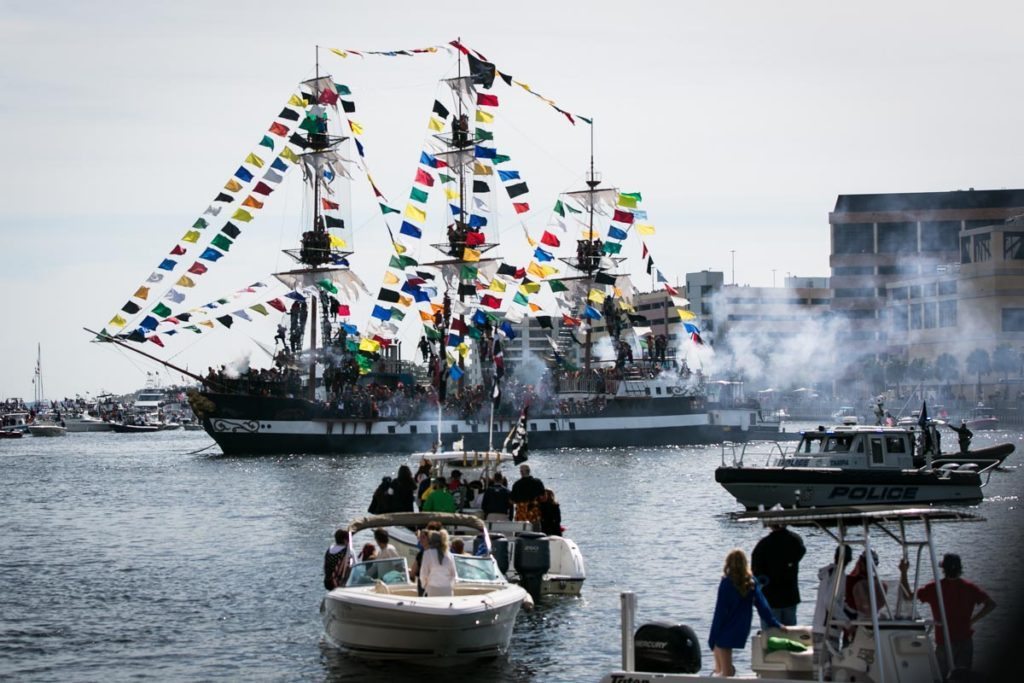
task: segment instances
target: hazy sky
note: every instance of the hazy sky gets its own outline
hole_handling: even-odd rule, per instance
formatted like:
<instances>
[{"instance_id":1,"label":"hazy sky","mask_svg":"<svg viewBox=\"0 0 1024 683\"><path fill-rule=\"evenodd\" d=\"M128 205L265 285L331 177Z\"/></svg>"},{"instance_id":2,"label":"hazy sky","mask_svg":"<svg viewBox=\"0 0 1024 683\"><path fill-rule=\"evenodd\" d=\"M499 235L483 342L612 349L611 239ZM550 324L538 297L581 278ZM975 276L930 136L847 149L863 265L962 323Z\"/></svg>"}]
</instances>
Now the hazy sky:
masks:
<instances>
[{"instance_id":1,"label":"hazy sky","mask_svg":"<svg viewBox=\"0 0 1024 683\"><path fill-rule=\"evenodd\" d=\"M737 282L770 286L773 274L828 275L828 214L838 194L1020 187L1021 21L1024 11L1013 3L909 2L519 2L515 3L327 2L299 5L265 1L92 2L4 0L0 14L0 120L7 139L0 174L0 320L0 397L31 396L37 342L42 342L46 397L138 389L155 366L90 340L81 327L102 327L167 253L257 142L298 82L314 73L314 45L373 50L413 48L442 44L457 37L569 111L594 116L597 165L609 183L641 193L656 235L647 239L660 268L672 279L706 267L730 273L733 249ZM453 73L455 57L340 59L325 52L320 67L353 89L375 178L395 205L408 195L438 79ZM557 193L578 186L588 159L589 128L571 125L529 94L497 84L494 91L502 100L495 134L531 187L530 229L540 234ZM288 264L278 253L301 233L302 192L295 176L196 291L195 305L217 298ZM388 248L372 195L358 176L350 192L356 269L376 291ZM238 328L155 351L195 370L241 357L251 335L269 342L265 327ZM522 241L507 205L498 219L503 239Z\"/></svg>"}]
</instances>

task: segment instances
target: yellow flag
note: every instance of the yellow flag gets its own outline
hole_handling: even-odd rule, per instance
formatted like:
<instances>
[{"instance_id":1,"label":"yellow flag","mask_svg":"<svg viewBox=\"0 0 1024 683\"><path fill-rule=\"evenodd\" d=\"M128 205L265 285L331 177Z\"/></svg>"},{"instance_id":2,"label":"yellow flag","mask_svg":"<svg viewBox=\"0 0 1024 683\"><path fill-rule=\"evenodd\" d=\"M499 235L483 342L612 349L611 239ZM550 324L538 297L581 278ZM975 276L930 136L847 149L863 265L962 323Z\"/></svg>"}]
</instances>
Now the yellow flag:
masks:
<instances>
[{"instance_id":1,"label":"yellow flag","mask_svg":"<svg viewBox=\"0 0 1024 683\"><path fill-rule=\"evenodd\" d=\"M386 271L384 277L384 283L390 285L396 284L399 282L399 278L395 275L389 271Z\"/></svg>"},{"instance_id":2,"label":"yellow flag","mask_svg":"<svg viewBox=\"0 0 1024 683\"><path fill-rule=\"evenodd\" d=\"M556 268L551 266L541 266L541 272L543 273L543 277L545 278L560 271Z\"/></svg>"},{"instance_id":3,"label":"yellow flag","mask_svg":"<svg viewBox=\"0 0 1024 683\"><path fill-rule=\"evenodd\" d=\"M258 168L262 168L264 165L264 161L254 153L251 153L246 157L245 162L253 165Z\"/></svg>"},{"instance_id":4,"label":"yellow flag","mask_svg":"<svg viewBox=\"0 0 1024 683\"><path fill-rule=\"evenodd\" d=\"M235 192L242 190L242 185L238 181L233 178L231 178L224 186L228 191Z\"/></svg>"},{"instance_id":5,"label":"yellow flag","mask_svg":"<svg viewBox=\"0 0 1024 683\"><path fill-rule=\"evenodd\" d=\"M626 194L619 194L618 197L617 204L624 207L631 208L637 208L637 201L636 197Z\"/></svg>"},{"instance_id":6,"label":"yellow flag","mask_svg":"<svg viewBox=\"0 0 1024 683\"><path fill-rule=\"evenodd\" d=\"M306 99L302 98L297 95L293 94L288 100L288 104L295 106L302 107L306 107L309 103Z\"/></svg>"},{"instance_id":7,"label":"yellow flag","mask_svg":"<svg viewBox=\"0 0 1024 683\"><path fill-rule=\"evenodd\" d=\"M679 315L681 321L686 321L696 319L697 316L691 311L680 308L675 309Z\"/></svg>"},{"instance_id":8,"label":"yellow flag","mask_svg":"<svg viewBox=\"0 0 1024 683\"><path fill-rule=\"evenodd\" d=\"M591 289L588 295L588 299L597 303L601 304L605 301L606 295L602 292L596 289Z\"/></svg>"},{"instance_id":9,"label":"yellow flag","mask_svg":"<svg viewBox=\"0 0 1024 683\"><path fill-rule=\"evenodd\" d=\"M453 188L446 188L445 191L446 198L449 200L453 200L458 199L460 195L459 195L458 191Z\"/></svg>"},{"instance_id":10,"label":"yellow flag","mask_svg":"<svg viewBox=\"0 0 1024 683\"><path fill-rule=\"evenodd\" d=\"M124 327L126 324L126 320L119 315L115 315L108 324L109 325L117 327Z\"/></svg>"},{"instance_id":11,"label":"yellow flag","mask_svg":"<svg viewBox=\"0 0 1024 683\"><path fill-rule=\"evenodd\" d=\"M254 311L264 316L268 316L269 312L263 304L256 304L248 307L249 309Z\"/></svg>"},{"instance_id":12,"label":"yellow flag","mask_svg":"<svg viewBox=\"0 0 1024 683\"><path fill-rule=\"evenodd\" d=\"M653 225L645 223L638 223L635 227L639 234L644 235L651 235L655 234L655 228Z\"/></svg>"},{"instance_id":13,"label":"yellow flag","mask_svg":"<svg viewBox=\"0 0 1024 683\"><path fill-rule=\"evenodd\" d=\"M525 283L519 288L525 293L530 294L534 294L540 292L540 283L530 282L529 283Z\"/></svg>"},{"instance_id":14,"label":"yellow flag","mask_svg":"<svg viewBox=\"0 0 1024 683\"><path fill-rule=\"evenodd\" d=\"M348 53L342 50L335 48L329 48L330 51L335 54L339 56L339 57L346 58L348 57Z\"/></svg>"},{"instance_id":15,"label":"yellow flag","mask_svg":"<svg viewBox=\"0 0 1024 683\"><path fill-rule=\"evenodd\" d=\"M477 109L475 118L477 122L486 123L491 123L495 120L493 115L482 110Z\"/></svg>"},{"instance_id":16,"label":"yellow flag","mask_svg":"<svg viewBox=\"0 0 1024 683\"><path fill-rule=\"evenodd\" d=\"M347 243L342 239L334 234L329 234L330 242L330 246L334 248L343 249L347 247Z\"/></svg>"},{"instance_id":17,"label":"yellow flag","mask_svg":"<svg viewBox=\"0 0 1024 683\"><path fill-rule=\"evenodd\" d=\"M380 347L380 343L375 340L365 338L360 341L359 346L359 350L364 351L371 353L376 353Z\"/></svg>"},{"instance_id":18,"label":"yellow flag","mask_svg":"<svg viewBox=\"0 0 1024 683\"><path fill-rule=\"evenodd\" d=\"M132 297L144 300L148 300L149 289L148 287L140 286Z\"/></svg>"},{"instance_id":19,"label":"yellow flag","mask_svg":"<svg viewBox=\"0 0 1024 683\"><path fill-rule=\"evenodd\" d=\"M180 240L184 242L195 243L198 241L200 234L198 230L189 230Z\"/></svg>"},{"instance_id":20,"label":"yellow flag","mask_svg":"<svg viewBox=\"0 0 1024 683\"><path fill-rule=\"evenodd\" d=\"M461 356L464 358L468 355L469 351L469 346L465 342L461 342L457 348Z\"/></svg>"},{"instance_id":21,"label":"yellow flag","mask_svg":"<svg viewBox=\"0 0 1024 683\"><path fill-rule=\"evenodd\" d=\"M211 321L201 321L197 324L205 326L212 329L214 327L214 323Z\"/></svg>"},{"instance_id":22,"label":"yellow flag","mask_svg":"<svg viewBox=\"0 0 1024 683\"><path fill-rule=\"evenodd\" d=\"M590 240L594 240L598 237L598 233L589 229L583 229L581 232L582 239Z\"/></svg>"},{"instance_id":23,"label":"yellow flag","mask_svg":"<svg viewBox=\"0 0 1024 683\"><path fill-rule=\"evenodd\" d=\"M532 247L537 247L537 242L531 238L528 230L525 223L522 224L524 234L528 243Z\"/></svg>"},{"instance_id":24,"label":"yellow flag","mask_svg":"<svg viewBox=\"0 0 1024 683\"><path fill-rule=\"evenodd\" d=\"M426 212L411 204L407 204L403 215L415 221L424 222L426 219Z\"/></svg>"},{"instance_id":25,"label":"yellow flag","mask_svg":"<svg viewBox=\"0 0 1024 683\"><path fill-rule=\"evenodd\" d=\"M194 287L196 282L186 275L182 275L176 283L177 286L188 287Z\"/></svg>"},{"instance_id":26,"label":"yellow flag","mask_svg":"<svg viewBox=\"0 0 1024 683\"><path fill-rule=\"evenodd\" d=\"M463 255L463 261L470 262L475 262L480 260L481 256L481 251L473 249L469 247L465 247Z\"/></svg>"},{"instance_id":27,"label":"yellow flag","mask_svg":"<svg viewBox=\"0 0 1024 683\"><path fill-rule=\"evenodd\" d=\"M392 243L396 252L396 253L400 255L405 253L407 251L407 247L396 241Z\"/></svg>"},{"instance_id":28,"label":"yellow flag","mask_svg":"<svg viewBox=\"0 0 1024 683\"><path fill-rule=\"evenodd\" d=\"M543 279L545 276L543 271L539 265L535 262L531 261L527 268L527 273L539 278Z\"/></svg>"},{"instance_id":29,"label":"yellow flag","mask_svg":"<svg viewBox=\"0 0 1024 683\"><path fill-rule=\"evenodd\" d=\"M399 303L404 307L407 308L411 306L413 302L413 298L408 296L400 295Z\"/></svg>"},{"instance_id":30,"label":"yellow flag","mask_svg":"<svg viewBox=\"0 0 1024 683\"><path fill-rule=\"evenodd\" d=\"M493 169L489 166L483 164L479 162L474 162L473 167L473 174L475 175L488 176L493 175Z\"/></svg>"},{"instance_id":31,"label":"yellow flag","mask_svg":"<svg viewBox=\"0 0 1024 683\"><path fill-rule=\"evenodd\" d=\"M618 287L613 285L613 292L614 296L618 298L622 298L622 291Z\"/></svg>"},{"instance_id":32,"label":"yellow flag","mask_svg":"<svg viewBox=\"0 0 1024 683\"><path fill-rule=\"evenodd\" d=\"M444 122L438 118L431 116L430 120L428 125L430 129L440 133L444 127Z\"/></svg>"},{"instance_id":33,"label":"yellow flag","mask_svg":"<svg viewBox=\"0 0 1024 683\"><path fill-rule=\"evenodd\" d=\"M363 127L358 123L350 119L349 124L351 129L354 134L359 135L363 134Z\"/></svg>"},{"instance_id":34,"label":"yellow flag","mask_svg":"<svg viewBox=\"0 0 1024 683\"><path fill-rule=\"evenodd\" d=\"M232 216L232 219L237 220L244 222L248 222L252 220L253 216L248 212L242 209L237 209Z\"/></svg>"},{"instance_id":35,"label":"yellow flag","mask_svg":"<svg viewBox=\"0 0 1024 683\"><path fill-rule=\"evenodd\" d=\"M299 159L295 152L288 147L284 147L281 152L280 157L290 160L294 163L298 163Z\"/></svg>"},{"instance_id":36,"label":"yellow flag","mask_svg":"<svg viewBox=\"0 0 1024 683\"><path fill-rule=\"evenodd\" d=\"M263 208L264 204L251 195L250 194L242 203L243 206L251 207L256 209Z\"/></svg>"},{"instance_id":37,"label":"yellow flag","mask_svg":"<svg viewBox=\"0 0 1024 683\"><path fill-rule=\"evenodd\" d=\"M491 282L488 288L492 291L501 292L506 292L506 284L499 278L494 278Z\"/></svg>"},{"instance_id":38,"label":"yellow flag","mask_svg":"<svg viewBox=\"0 0 1024 683\"><path fill-rule=\"evenodd\" d=\"M525 83L517 81L512 81L517 85L518 85L528 92L529 92L533 93L529 85Z\"/></svg>"}]
</instances>

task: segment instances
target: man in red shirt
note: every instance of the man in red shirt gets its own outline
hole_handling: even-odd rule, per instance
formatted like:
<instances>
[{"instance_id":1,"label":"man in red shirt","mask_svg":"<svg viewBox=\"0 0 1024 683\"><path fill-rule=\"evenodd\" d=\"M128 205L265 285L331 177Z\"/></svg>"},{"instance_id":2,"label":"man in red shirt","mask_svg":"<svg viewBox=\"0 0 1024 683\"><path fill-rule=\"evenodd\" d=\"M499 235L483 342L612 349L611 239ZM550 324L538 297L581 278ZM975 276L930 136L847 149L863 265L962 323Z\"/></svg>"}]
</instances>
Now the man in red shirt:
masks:
<instances>
[{"instance_id":1,"label":"man in red shirt","mask_svg":"<svg viewBox=\"0 0 1024 683\"><path fill-rule=\"evenodd\" d=\"M959 555L950 553L944 556L940 564L944 577L941 581L942 597L947 617L954 667L969 677L973 661L973 624L993 610L997 605L984 590L962 577L962 563ZM917 590L917 598L930 606L934 620L938 662L944 681L949 674L945 642L945 632L940 621L941 613L939 607L937 586L934 580ZM981 609L974 612L980 604Z\"/></svg>"}]
</instances>

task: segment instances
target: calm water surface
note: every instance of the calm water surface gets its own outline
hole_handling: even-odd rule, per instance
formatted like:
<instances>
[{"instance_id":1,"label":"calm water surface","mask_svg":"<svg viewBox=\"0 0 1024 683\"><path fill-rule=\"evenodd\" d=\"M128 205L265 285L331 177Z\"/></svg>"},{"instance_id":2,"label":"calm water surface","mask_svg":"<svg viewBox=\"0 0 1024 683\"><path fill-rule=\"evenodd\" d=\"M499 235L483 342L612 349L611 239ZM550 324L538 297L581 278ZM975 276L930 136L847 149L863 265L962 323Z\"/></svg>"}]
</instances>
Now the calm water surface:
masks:
<instances>
[{"instance_id":1,"label":"calm water surface","mask_svg":"<svg viewBox=\"0 0 1024 683\"><path fill-rule=\"evenodd\" d=\"M322 596L321 561L335 528L364 513L375 485L407 460L404 455L328 457L223 458L214 448L195 454L212 442L204 433L177 431L146 435L88 434L0 441L0 678L40 681L159 679L352 680L593 681L619 663L619 592L632 589L639 594L640 621L664 620L689 624L706 641L722 559L734 545L750 551L764 530L727 519L739 506L712 479L722 451L717 447L531 453L534 472L558 495L567 532L582 548L589 573L582 598L554 601L519 617L509 659L446 672L358 662L322 645L318 606ZM939 552L961 552L966 574L988 589L1001 608L978 625L978 649L1012 627L1010 606L1019 590L1020 473L1014 468L994 474L979 510L988 522L938 528ZM805 531L808 553L802 564L800 620L812 617L816 569L830 561L834 545L823 535ZM976 435L977 445L1010 439L1019 445L1010 462L1021 461L1022 435L1001 433ZM898 558L894 546L881 545L883 569L894 578ZM749 670L749 654L737 653L737 668ZM710 670L710 653L704 652L705 671Z\"/></svg>"}]
</instances>

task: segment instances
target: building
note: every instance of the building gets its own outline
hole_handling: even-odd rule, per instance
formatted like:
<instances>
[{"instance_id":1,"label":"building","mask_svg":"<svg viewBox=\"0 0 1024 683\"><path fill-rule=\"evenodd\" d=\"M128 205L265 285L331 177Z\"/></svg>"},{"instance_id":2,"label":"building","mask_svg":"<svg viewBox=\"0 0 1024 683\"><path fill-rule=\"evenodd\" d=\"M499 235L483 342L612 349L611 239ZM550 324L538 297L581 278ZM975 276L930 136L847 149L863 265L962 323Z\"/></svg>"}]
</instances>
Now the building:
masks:
<instances>
[{"instance_id":1,"label":"building","mask_svg":"<svg viewBox=\"0 0 1024 683\"><path fill-rule=\"evenodd\" d=\"M939 267L960 261L962 239L967 237L973 250L975 231L1024 213L1024 190L971 190L965 191L922 193L840 195L830 216L832 312L846 316L852 323L846 342L850 353L857 355L887 353L906 344L902 328L894 329L885 319L889 286L939 274ZM912 309L907 309L908 326L912 324ZM922 326L926 314L921 308ZM936 298L935 317L939 315Z\"/></svg>"},{"instance_id":2,"label":"building","mask_svg":"<svg viewBox=\"0 0 1024 683\"><path fill-rule=\"evenodd\" d=\"M699 325L705 338L712 341L715 337L715 332L712 301L716 293L724 287L724 273L720 271L703 270L703 271L686 274L686 297L690 302L690 310L698 316Z\"/></svg>"},{"instance_id":3,"label":"building","mask_svg":"<svg viewBox=\"0 0 1024 683\"><path fill-rule=\"evenodd\" d=\"M790 337L801 330L811 321L819 321L830 315L832 296L827 277L787 277L783 287L758 287L727 285L722 287L710 308L719 344L728 345L731 338L747 336L765 340Z\"/></svg>"}]
</instances>

